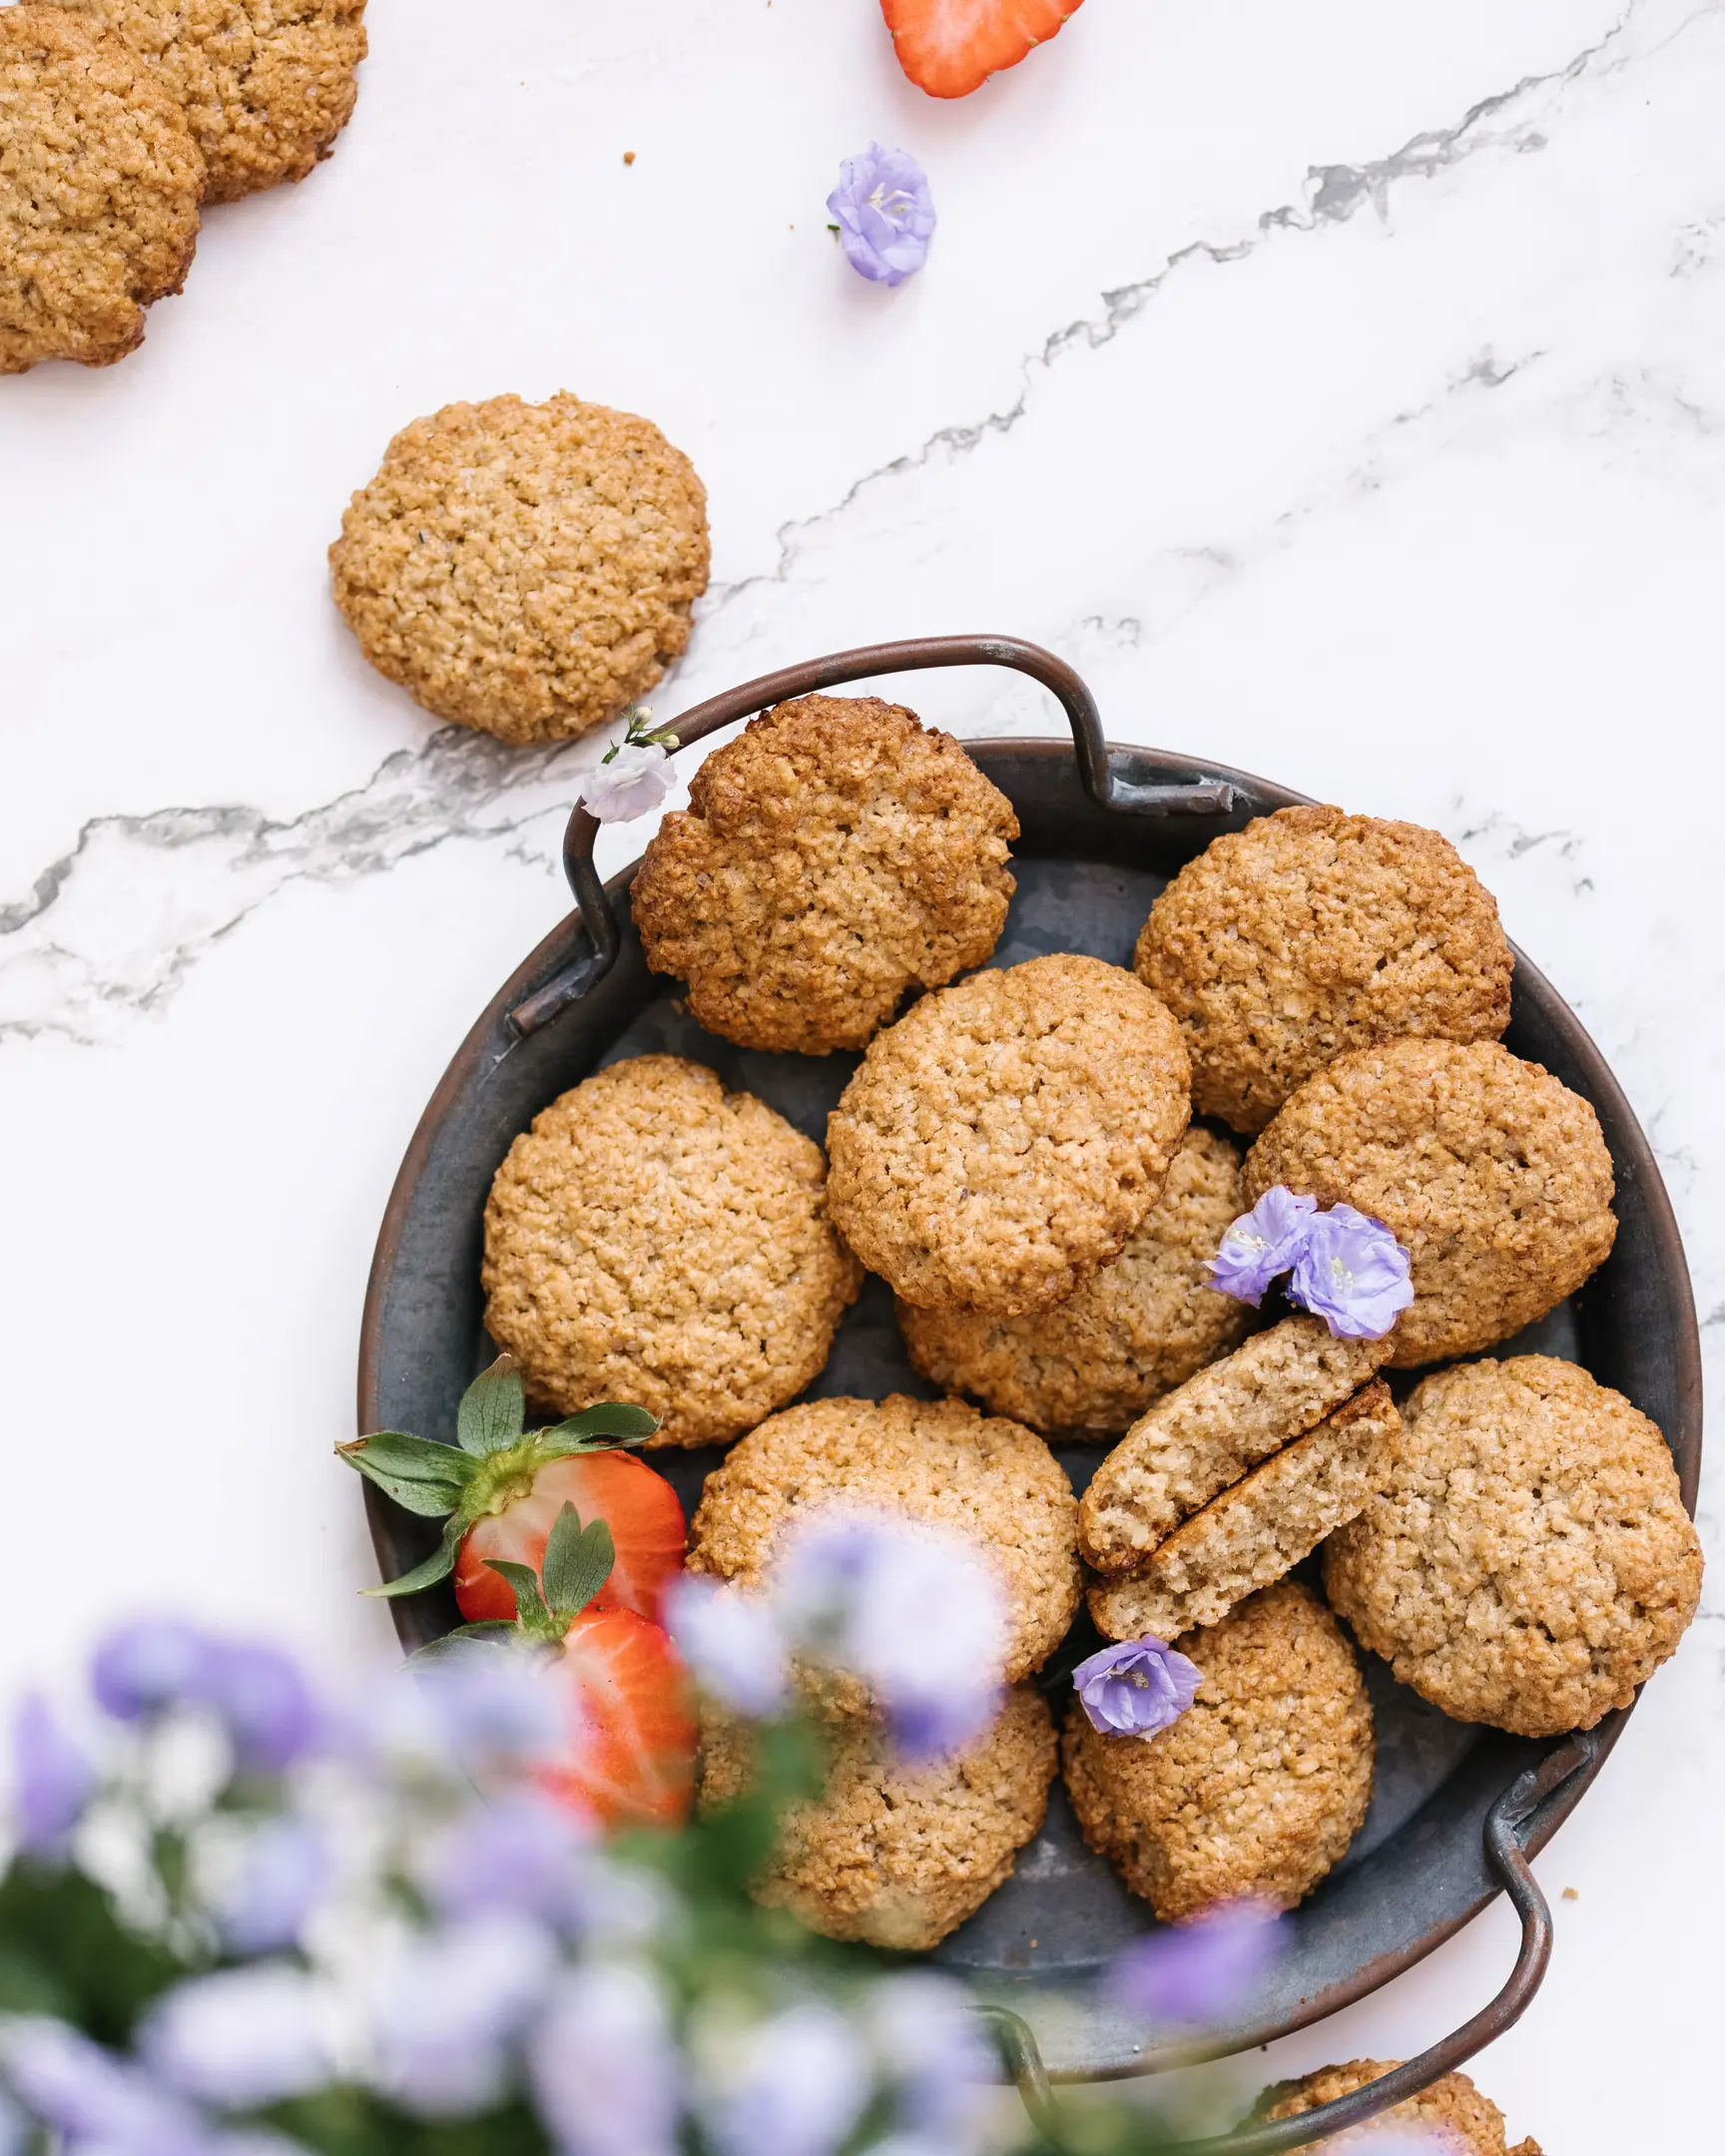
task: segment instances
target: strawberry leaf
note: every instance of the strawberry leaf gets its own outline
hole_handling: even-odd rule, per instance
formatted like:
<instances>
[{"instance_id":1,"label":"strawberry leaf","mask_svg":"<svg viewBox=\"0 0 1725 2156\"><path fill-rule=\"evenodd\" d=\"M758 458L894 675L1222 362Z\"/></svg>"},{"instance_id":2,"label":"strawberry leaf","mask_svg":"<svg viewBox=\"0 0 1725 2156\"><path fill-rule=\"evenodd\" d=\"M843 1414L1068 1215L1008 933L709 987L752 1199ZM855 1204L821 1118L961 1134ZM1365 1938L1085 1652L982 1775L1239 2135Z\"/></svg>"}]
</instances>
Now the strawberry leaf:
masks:
<instances>
[{"instance_id":1,"label":"strawberry leaf","mask_svg":"<svg viewBox=\"0 0 1725 2156\"><path fill-rule=\"evenodd\" d=\"M609 1523L598 1518L584 1528L574 1505L566 1502L547 1538L543 1567L543 1592L553 1614L567 1624L592 1600L609 1578L615 1562L615 1547Z\"/></svg>"},{"instance_id":2,"label":"strawberry leaf","mask_svg":"<svg viewBox=\"0 0 1725 2156\"><path fill-rule=\"evenodd\" d=\"M550 1637L554 1629L554 1621L541 1593L539 1579L530 1566L507 1560L487 1559L487 1566L506 1580L514 1591L518 1626L526 1631Z\"/></svg>"},{"instance_id":3,"label":"strawberry leaf","mask_svg":"<svg viewBox=\"0 0 1725 2156\"><path fill-rule=\"evenodd\" d=\"M519 1638L518 1627L512 1621L492 1620L461 1626L413 1651L404 1659L407 1665L418 1666L447 1661L476 1647L510 1644Z\"/></svg>"},{"instance_id":4,"label":"strawberry leaf","mask_svg":"<svg viewBox=\"0 0 1725 2156\"><path fill-rule=\"evenodd\" d=\"M452 1520L445 1528L437 1550L421 1564L395 1580L361 1590L366 1596L391 1598L420 1591L446 1578L453 1569L463 1531L458 1520Z\"/></svg>"},{"instance_id":5,"label":"strawberry leaf","mask_svg":"<svg viewBox=\"0 0 1725 2156\"><path fill-rule=\"evenodd\" d=\"M337 1454L406 1509L424 1516L442 1517L456 1510L477 1467L471 1456L452 1447L403 1432L382 1431L335 1447Z\"/></svg>"},{"instance_id":6,"label":"strawberry leaf","mask_svg":"<svg viewBox=\"0 0 1725 2156\"><path fill-rule=\"evenodd\" d=\"M466 1389L459 1406L457 1432L459 1445L467 1454L482 1458L517 1443L525 1427L525 1403L523 1382L511 1356L502 1355Z\"/></svg>"},{"instance_id":7,"label":"strawberry leaf","mask_svg":"<svg viewBox=\"0 0 1725 2156\"><path fill-rule=\"evenodd\" d=\"M661 1420L640 1406L619 1402L601 1402L537 1434L539 1443L545 1447L549 1456L561 1456L592 1449L605 1449L620 1444L639 1444L659 1430Z\"/></svg>"}]
</instances>

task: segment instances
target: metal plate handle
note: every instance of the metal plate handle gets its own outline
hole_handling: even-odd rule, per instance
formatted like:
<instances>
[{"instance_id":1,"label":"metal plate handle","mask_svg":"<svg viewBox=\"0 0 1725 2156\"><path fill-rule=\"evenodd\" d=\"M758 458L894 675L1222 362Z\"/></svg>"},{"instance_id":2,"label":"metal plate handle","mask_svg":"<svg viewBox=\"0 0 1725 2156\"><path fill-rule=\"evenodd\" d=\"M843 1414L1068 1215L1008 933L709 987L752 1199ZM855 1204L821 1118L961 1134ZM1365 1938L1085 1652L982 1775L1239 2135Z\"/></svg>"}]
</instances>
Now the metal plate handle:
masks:
<instances>
[{"instance_id":1,"label":"metal plate handle","mask_svg":"<svg viewBox=\"0 0 1725 2156\"><path fill-rule=\"evenodd\" d=\"M1483 1826L1484 1855L1521 1918L1522 1942L1509 1978L1488 2005L1440 2042L1370 2084L1294 2118L1249 2123L1225 2135L1159 2148L1158 2156L1276 2156L1359 2125L1428 2088L1496 2039L1520 2017L1540 1986L1550 1958L1552 1930L1549 1905L1533 1875L1518 1834L1541 1805L1570 1776L1593 1762L1597 1742L1591 1733L1578 1733L1551 1751L1537 1767L1526 1771L1492 1804ZM1061 2152L1081 2144L1081 2137L1069 2135L1034 2036L1022 2017L991 2003L981 2007L1033 2125L1051 2149Z\"/></svg>"},{"instance_id":2,"label":"metal plate handle","mask_svg":"<svg viewBox=\"0 0 1725 2156\"><path fill-rule=\"evenodd\" d=\"M1237 805L1237 790L1227 782L1201 779L1188 785L1144 785L1134 780L1129 760L1110 758L1094 696L1074 669L1045 648L1008 636L971 635L913 639L859 648L777 670L707 701L670 724L681 748L789 699L878 675L979 664L996 665L1022 672L1051 691L1067 713L1083 785L1099 807L1129 814L1230 813ZM578 801L565 831L563 861L592 950L511 1011L508 1022L519 1037L535 1033L590 991L615 963L620 936L592 856L599 821Z\"/></svg>"}]
</instances>

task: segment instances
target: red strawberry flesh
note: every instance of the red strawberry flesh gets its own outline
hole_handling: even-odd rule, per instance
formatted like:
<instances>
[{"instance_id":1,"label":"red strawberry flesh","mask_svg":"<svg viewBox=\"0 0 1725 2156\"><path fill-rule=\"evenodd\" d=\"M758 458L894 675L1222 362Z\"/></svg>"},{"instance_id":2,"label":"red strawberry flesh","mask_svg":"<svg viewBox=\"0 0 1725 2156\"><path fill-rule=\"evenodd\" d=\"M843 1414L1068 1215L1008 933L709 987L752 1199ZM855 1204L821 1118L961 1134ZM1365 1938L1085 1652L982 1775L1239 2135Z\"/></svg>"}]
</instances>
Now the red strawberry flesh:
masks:
<instances>
[{"instance_id":1,"label":"red strawberry flesh","mask_svg":"<svg viewBox=\"0 0 1725 2156\"><path fill-rule=\"evenodd\" d=\"M601 1826L681 1826L690 1813L698 1732L688 1674L667 1633L631 1611L589 1609L576 1617L565 1639L562 1668L567 1679L571 1726L567 1760L561 1767L541 1769L534 1779L561 1803Z\"/></svg>"},{"instance_id":2,"label":"red strawberry flesh","mask_svg":"<svg viewBox=\"0 0 1725 2156\"><path fill-rule=\"evenodd\" d=\"M480 1518L462 1540L453 1577L457 1602L465 1621L510 1620L516 1615L513 1590L502 1576L487 1567L494 1557L527 1565L536 1575L542 1570L547 1538L565 1503L573 1503L584 1522L605 1519L617 1550L613 1571L591 1606L631 1610L657 1625L668 1585L682 1571L687 1529L681 1505L668 1480L640 1460L622 1451L600 1451L552 1459L539 1468L531 1487L503 1510Z\"/></svg>"},{"instance_id":3,"label":"red strawberry flesh","mask_svg":"<svg viewBox=\"0 0 1725 2156\"><path fill-rule=\"evenodd\" d=\"M880 0L903 72L929 95L957 99L977 89L991 74L1016 65L1038 44L1054 36L1083 0Z\"/></svg>"}]
</instances>

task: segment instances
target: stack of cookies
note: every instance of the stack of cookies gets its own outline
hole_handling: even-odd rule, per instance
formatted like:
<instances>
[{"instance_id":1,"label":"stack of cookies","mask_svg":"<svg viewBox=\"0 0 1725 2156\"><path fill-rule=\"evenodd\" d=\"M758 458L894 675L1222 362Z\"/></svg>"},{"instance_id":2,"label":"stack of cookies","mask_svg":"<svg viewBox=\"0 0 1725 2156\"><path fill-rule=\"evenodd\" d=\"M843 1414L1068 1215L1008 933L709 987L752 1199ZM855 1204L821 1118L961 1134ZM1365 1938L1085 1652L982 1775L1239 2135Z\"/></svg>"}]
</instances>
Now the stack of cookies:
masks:
<instances>
[{"instance_id":1,"label":"stack of cookies","mask_svg":"<svg viewBox=\"0 0 1725 2156\"><path fill-rule=\"evenodd\" d=\"M955 744L875 699L804 698L767 714L710 759L642 861L633 901L648 965L681 979L700 1024L741 1048L861 1056L819 1147L699 1065L656 1055L612 1066L555 1103L510 1150L486 1213L488 1324L546 1403L568 1413L606 1395L639 1399L664 1417L663 1443L732 1443L694 1516L690 1567L754 1591L795 1520L857 1503L964 1533L993 1568L1011 1607L1007 1708L987 1740L934 1770L895 1761L865 1695L839 1703L832 1788L795 1817L758 1890L831 1934L925 1948L980 1905L1041 1822L1058 1746L1036 1678L1061 1648L1082 1599L1105 1640L1175 1642L1199 1673L1192 1707L1151 1737L1099 1730L1067 1695L1063 1776L1085 1837L1168 1921L1244 1894L1291 1907L1344 1856L1371 1802L1375 1738L1357 1645L1448 1714L1532 1735L1592 1726L1672 1652L1697 1600L1700 1556L1662 1436L1625 1398L1549 1355L1463 1362L1551 1310L1599 1267L1614 1241L1612 1165L1590 1105L1502 1047L1513 962L1489 895L1437 833L1324 808L1289 809L1215 841L1156 900L1130 970L1073 952L987 969L1011 899L1012 808ZM1413 1301L1383 1338L1342 1337L1318 1315L1262 1313L1210 1286L1209 1267L1230 1224L1272 1188L1381 1222L1407 1253ZM946 1398L804 1401L867 1270L891 1288L910 1362ZM708 1743L708 1799L735 1791L744 1754L721 1727ZM1389 1374L1442 1363L1398 1404ZM1089 1482L1080 1504L1052 1442Z\"/></svg>"}]
</instances>

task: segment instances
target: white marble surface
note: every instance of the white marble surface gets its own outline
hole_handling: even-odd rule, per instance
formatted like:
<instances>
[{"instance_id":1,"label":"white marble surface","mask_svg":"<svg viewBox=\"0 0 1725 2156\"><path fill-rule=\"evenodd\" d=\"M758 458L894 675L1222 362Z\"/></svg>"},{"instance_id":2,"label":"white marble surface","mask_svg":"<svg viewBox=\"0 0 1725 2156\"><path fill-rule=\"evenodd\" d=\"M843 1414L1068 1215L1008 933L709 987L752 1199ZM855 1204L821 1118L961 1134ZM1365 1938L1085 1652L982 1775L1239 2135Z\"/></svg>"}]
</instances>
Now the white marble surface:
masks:
<instances>
[{"instance_id":1,"label":"white marble surface","mask_svg":"<svg viewBox=\"0 0 1725 2156\"><path fill-rule=\"evenodd\" d=\"M212 214L186 296L156 309L142 353L102 374L54 367L0 385L0 1086L10 1584L0 1686L66 1663L105 1617L150 1601L218 1611L343 1655L384 1655L353 1482L328 1451L348 1431L356 1324L372 1236L398 1157L445 1058L497 982L564 906L553 860L562 811L595 750L513 758L434 728L362 665L327 601L321 549L394 428L448 398L563 387L649 413L694 456L712 491L716 582L663 714L777 662L890 634L992 627L1044 640L1088 671L1113 736L1202 752L1356 807L1439 824L1496 890L1508 925L1583 1013L1652 1133L1683 1222L1714 1349L1725 1332L1725 1192L1716 1140L1725 1038L1718 843L1720 579L1725 516L1725 7L1675 0L1096 0L1033 62L960 106L936 106L901 82L869 0L375 0L359 113L335 160L301 188ZM1553 2156L1715 2145L1725 1589L1714 1583L1702 1619L1541 1872L1561 1911L1556 1963L1539 2001L1477 2075ZM837 159L876 135L926 163L943 221L928 271L895 295L852 278L823 227ZM1512 1924L1495 1910L1420 1969L1265 2064L1410 2053L1479 2004L1510 1961ZM1037 693L955 676L917 689L920 708L966 732L1053 729Z\"/></svg>"}]
</instances>

